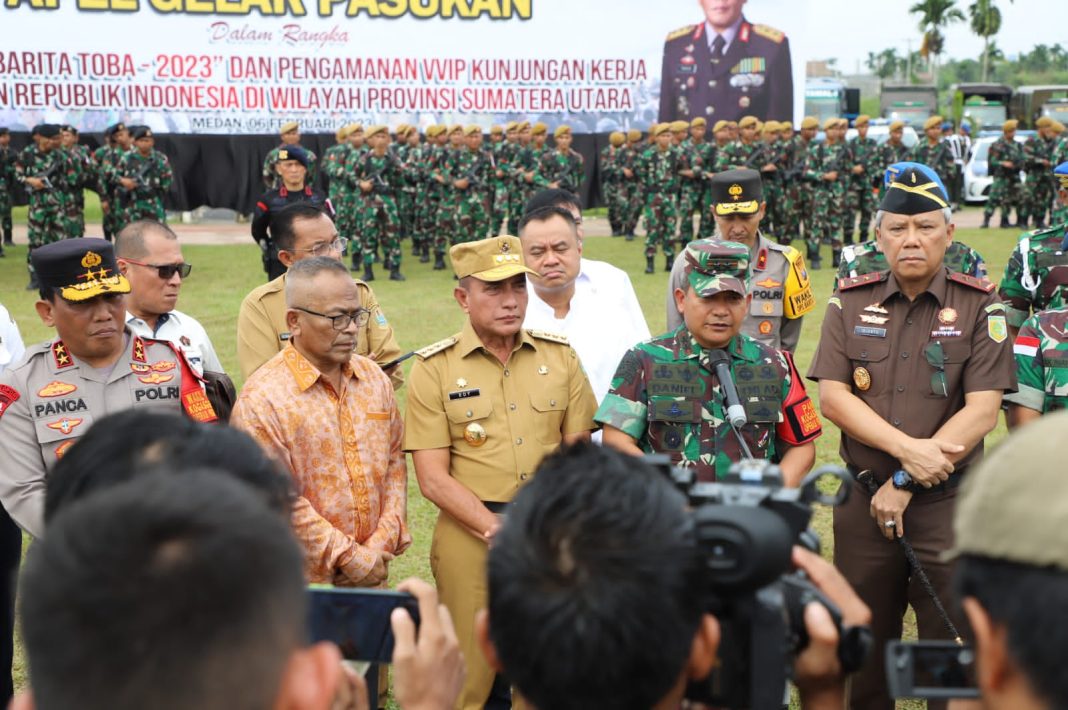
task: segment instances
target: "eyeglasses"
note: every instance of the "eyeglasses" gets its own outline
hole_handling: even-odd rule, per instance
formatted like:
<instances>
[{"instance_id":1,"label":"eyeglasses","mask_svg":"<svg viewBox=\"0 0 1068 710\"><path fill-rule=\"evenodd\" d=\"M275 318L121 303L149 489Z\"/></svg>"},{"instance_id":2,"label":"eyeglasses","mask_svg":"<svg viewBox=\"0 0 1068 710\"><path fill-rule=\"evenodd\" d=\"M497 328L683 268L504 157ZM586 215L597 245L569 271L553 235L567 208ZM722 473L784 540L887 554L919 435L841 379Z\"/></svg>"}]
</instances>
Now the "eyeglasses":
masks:
<instances>
[{"instance_id":1,"label":"eyeglasses","mask_svg":"<svg viewBox=\"0 0 1068 710\"><path fill-rule=\"evenodd\" d=\"M335 251L339 253L344 253L346 247L348 242L347 238L337 238L333 241L328 243L320 243L312 247L292 250L296 252L307 252L314 256L322 256L331 251Z\"/></svg>"},{"instance_id":2,"label":"eyeglasses","mask_svg":"<svg viewBox=\"0 0 1068 710\"><path fill-rule=\"evenodd\" d=\"M936 368L936 372L932 374L930 382L933 394L942 397L948 397L948 392L945 371L945 356L943 347L941 341L936 341L927 345L924 350L925 357L929 365Z\"/></svg>"},{"instance_id":3,"label":"eyeglasses","mask_svg":"<svg viewBox=\"0 0 1068 710\"><path fill-rule=\"evenodd\" d=\"M142 262L132 259L123 257L124 261L149 268L156 269L160 278L164 280L170 280L177 272L183 280L190 275L192 269L192 265L184 262L176 264L169 264L161 265Z\"/></svg>"},{"instance_id":4,"label":"eyeglasses","mask_svg":"<svg viewBox=\"0 0 1068 710\"><path fill-rule=\"evenodd\" d=\"M363 327L368 323L370 313L367 309L361 308L352 313L345 313L333 316L316 312L302 307L294 307L294 309L319 317L331 320L333 329L337 331L342 331L346 329L353 321L359 329Z\"/></svg>"}]
</instances>

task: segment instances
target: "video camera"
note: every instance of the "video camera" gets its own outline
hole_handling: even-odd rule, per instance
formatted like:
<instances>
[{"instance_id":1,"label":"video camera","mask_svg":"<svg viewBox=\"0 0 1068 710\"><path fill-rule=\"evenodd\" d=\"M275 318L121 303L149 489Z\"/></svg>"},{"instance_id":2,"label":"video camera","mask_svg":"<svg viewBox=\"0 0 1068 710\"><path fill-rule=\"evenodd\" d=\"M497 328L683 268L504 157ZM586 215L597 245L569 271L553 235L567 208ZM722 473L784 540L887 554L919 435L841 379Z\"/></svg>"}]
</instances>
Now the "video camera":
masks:
<instances>
[{"instance_id":1,"label":"video camera","mask_svg":"<svg viewBox=\"0 0 1068 710\"><path fill-rule=\"evenodd\" d=\"M784 487L780 467L766 460L744 459L734 464L722 481L696 482L694 469L673 467L667 455L646 456L648 462L662 470L688 498L691 505L695 541L706 557L706 609L718 619L722 630L718 663L708 678L688 685L686 698L717 707L760 710L783 708L795 657L809 643L803 617L805 605L816 600L827 608L839 629L838 656L845 673L856 671L863 663L872 642L868 627L842 627L841 612L807 578L803 572L792 568L792 547L799 544L818 553L820 540L809 528L814 501L835 507L846 500L853 480L842 467L824 466L810 473L797 489ZM842 482L836 494L823 494L819 482L826 477Z\"/></svg>"}]
</instances>

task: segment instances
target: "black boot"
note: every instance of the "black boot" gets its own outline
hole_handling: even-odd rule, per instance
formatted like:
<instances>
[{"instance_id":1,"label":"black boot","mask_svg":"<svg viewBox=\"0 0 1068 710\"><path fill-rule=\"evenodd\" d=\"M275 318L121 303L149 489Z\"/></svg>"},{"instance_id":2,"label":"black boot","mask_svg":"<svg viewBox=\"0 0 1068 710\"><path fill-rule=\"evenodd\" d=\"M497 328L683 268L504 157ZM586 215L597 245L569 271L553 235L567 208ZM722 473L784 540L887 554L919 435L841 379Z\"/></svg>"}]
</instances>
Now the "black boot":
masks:
<instances>
[{"instance_id":1,"label":"black boot","mask_svg":"<svg viewBox=\"0 0 1068 710\"><path fill-rule=\"evenodd\" d=\"M420 263L429 263L430 259L429 252L429 247L423 246L421 250Z\"/></svg>"},{"instance_id":2,"label":"black boot","mask_svg":"<svg viewBox=\"0 0 1068 710\"><path fill-rule=\"evenodd\" d=\"M839 266L841 261L841 249L836 249L832 251L832 267L836 270Z\"/></svg>"},{"instance_id":3,"label":"black boot","mask_svg":"<svg viewBox=\"0 0 1068 710\"><path fill-rule=\"evenodd\" d=\"M5 230L3 237L3 244L6 246L13 246L13 230ZM110 241L110 238L107 240Z\"/></svg>"},{"instance_id":4,"label":"black boot","mask_svg":"<svg viewBox=\"0 0 1068 710\"><path fill-rule=\"evenodd\" d=\"M371 263L365 263L362 278L363 281L368 282L373 281L375 278L373 271L373 267Z\"/></svg>"},{"instance_id":5,"label":"black boot","mask_svg":"<svg viewBox=\"0 0 1068 710\"><path fill-rule=\"evenodd\" d=\"M39 289L39 282L35 271L30 271L30 277L29 282L25 290L30 290L30 291Z\"/></svg>"},{"instance_id":6,"label":"black boot","mask_svg":"<svg viewBox=\"0 0 1068 710\"><path fill-rule=\"evenodd\" d=\"M1034 228L1039 230L1047 228L1043 219L1037 218L1034 223Z\"/></svg>"},{"instance_id":7,"label":"black boot","mask_svg":"<svg viewBox=\"0 0 1068 710\"><path fill-rule=\"evenodd\" d=\"M635 239L635 235L633 231L629 231L625 236L625 241L629 242L634 240Z\"/></svg>"},{"instance_id":8,"label":"black boot","mask_svg":"<svg viewBox=\"0 0 1068 710\"><path fill-rule=\"evenodd\" d=\"M351 265L350 270L354 272L358 272L362 266L362 261L358 253L353 253L351 260Z\"/></svg>"},{"instance_id":9,"label":"black boot","mask_svg":"<svg viewBox=\"0 0 1068 710\"><path fill-rule=\"evenodd\" d=\"M1020 228L1027 229L1029 225L1029 217L1025 216L1021 216L1017 213L1017 221L1015 226Z\"/></svg>"},{"instance_id":10,"label":"black boot","mask_svg":"<svg viewBox=\"0 0 1068 710\"><path fill-rule=\"evenodd\" d=\"M646 258L647 262L645 270L645 274L651 274L655 272L655 267L654 262L655 256L647 256Z\"/></svg>"},{"instance_id":11,"label":"black boot","mask_svg":"<svg viewBox=\"0 0 1068 710\"><path fill-rule=\"evenodd\" d=\"M673 263L673 256L665 255L665 272L671 272Z\"/></svg>"},{"instance_id":12,"label":"black boot","mask_svg":"<svg viewBox=\"0 0 1068 710\"><path fill-rule=\"evenodd\" d=\"M435 256L435 261L433 266L433 270L444 270L446 267L443 255L439 254Z\"/></svg>"},{"instance_id":13,"label":"black boot","mask_svg":"<svg viewBox=\"0 0 1068 710\"><path fill-rule=\"evenodd\" d=\"M383 264L383 268L386 270L392 271L393 267L393 263L392 258L388 256L384 258Z\"/></svg>"},{"instance_id":14,"label":"black boot","mask_svg":"<svg viewBox=\"0 0 1068 710\"><path fill-rule=\"evenodd\" d=\"M1011 228L1011 224L1008 218L1005 214L1002 214L999 226L999 228L1004 229Z\"/></svg>"},{"instance_id":15,"label":"black boot","mask_svg":"<svg viewBox=\"0 0 1068 710\"><path fill-rule=\"evenodd\" d=\"M984 213L983 222L980 228L985 229L989 228L989 224L992 216L992 214L988 214Z\"/></svg>"},{"instance_id":16,"label":"black boot","mask_svg":"<svg viewBox=\"0 0 1068 710\"><path fill-rule=\"evenodd\" d=\"M391 269L389 279L392 281L404 281L407 279L401 274L399 264L397 266Z\"/></svg>"},{"instance_id":17,"label":"black boot","mask_svg":"<svg viewBox=\"0 0 1068 710\"><path fill-rule=\"evenodd\" d=\"M421 251L419 246L413 241L411 255L414 257L420 256Z\"/></svg>"}]
</instances>

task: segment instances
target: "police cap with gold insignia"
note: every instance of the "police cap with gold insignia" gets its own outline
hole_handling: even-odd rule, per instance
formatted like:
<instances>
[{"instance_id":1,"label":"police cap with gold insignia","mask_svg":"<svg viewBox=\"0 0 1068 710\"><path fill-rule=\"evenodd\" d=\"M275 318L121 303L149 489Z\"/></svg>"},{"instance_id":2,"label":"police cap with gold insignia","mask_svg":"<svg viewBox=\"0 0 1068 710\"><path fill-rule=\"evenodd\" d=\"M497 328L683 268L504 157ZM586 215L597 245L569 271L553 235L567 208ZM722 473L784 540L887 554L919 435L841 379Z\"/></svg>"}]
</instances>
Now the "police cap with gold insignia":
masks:
<instances>
[{"instance_id":1,"label":"police cap with gold insignia","mask_svg":"<svg viewBox=\"0 0 1068 710\"><path fill-rule=\"evenodd\" d=\"M450 247L450 257L455 275L460 279L471 276L482 281L491 282L502 281L518 274L527 273L537 276L537 272L527 267L524 262L521 242L517 237L506 235L476 241L457 244Z\"/></svg>"},{"instance_id":2,"label":"police cap with gold insignia","mask_svg":"<svg viewBox=\"0 0 1068 710\"><path fill-rule=\"evenodd\" d=\"M281 136L282 135L295 131L299 130L299 123L296 121L289 121L282 124L279 130Z\"/></svg>"},{"instance_id":3,"label":"police cap with gold insignia","mask_svg":"<svg viewBox=\"0 0 1068 710\"><path fill-rule=\"evenodd\" d=\"M762 181L759 172L749 169L727 170L716 174L710 180L711 198L716 215L723 216L734 214L750 215L759 211L760 206L764 199Z\"/></svg>"},{"instance_id":4,"label":"police cap with gold insignia","mask_svg":"<svg viewBox=\"0 0 1068 710\"><path fill-rule=\"evenodd\" d=\"M1059 182L1059 190L1068 190L1068 162L1063 162L1055 167L1053 171L1054 178Z\"/></svg>"},{"instance_id":5,"label":"police cap with gold insignia","mask_svg":"<svg viewBox=\"0 0 1068 710\"><path fill-rule=\"evenodd\" d=\"M740 243L710 239L699 239L689 243L684 252L685 273L688 282L698 296L705 297L712 296L724 291L731 291L745 296L748 292L750 273L750 256L748 248Z\"/></svg>"},{"instance_id":6,"label":"police cap with gold insignia","mask_svg":"<svg viewBox=\"0 0 1068 710\"><path fill-rule=\"evenodd\" d=\"M147 138L153 138L154 136L149 126L143 125L139 125L131 128L131 134L133 139L136 140Z\"/></svg>"},{"instance_id":7,"label":"police cap with gold insignia","mask_svg":"<svg viewBox=\"0 0 1068 710\"><path fill-rule=\"evenodd\" d=\"M298 162L306 168L308 167L308 157L306 151L299 146L284 146L279 149L278 156L278 161L294 160Z\"/></svg>"},{"instance_id":8,"label":"police cap with gold insignia","mask_svg":"<svg viewBox=\"0 0 1068 710\"><path fill-rule=\"evenodd\" d=\"M118 269L112 244L100 238L73 238L40 246L30 253L31 260L40 288L57 288L65 300L79 302L110 293L124 294L130 292L130 284Z\"/></svg>"},{"instance_id":9,"label":"police cap with gold insignia","mask_svg":"<svg viewBox=\"0 0 1068 710\"><path fill-rule=\"evenodd\" d=\"M914 215L944 209L949 207L946 188L937 174L929 166L912 162L903 162L892 165L887 169L884 181L886 188L879 209L893 214Z\"/></svg>"}]
</instances>

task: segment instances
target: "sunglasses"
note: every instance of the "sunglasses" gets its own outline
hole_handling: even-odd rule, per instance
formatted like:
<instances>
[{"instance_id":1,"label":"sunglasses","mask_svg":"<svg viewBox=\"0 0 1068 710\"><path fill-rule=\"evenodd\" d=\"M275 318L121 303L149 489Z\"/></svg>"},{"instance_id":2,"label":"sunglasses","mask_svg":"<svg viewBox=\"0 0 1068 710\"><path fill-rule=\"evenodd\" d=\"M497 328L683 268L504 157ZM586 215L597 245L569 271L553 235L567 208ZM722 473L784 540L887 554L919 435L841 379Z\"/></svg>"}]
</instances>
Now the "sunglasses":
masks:
<instances>
[{"instance_id":1,"label":"sunglasses","mask_svg":"<svg viewBox=\"0 0 1068 710\"><path fill-rule=\"evenodd\" d=\"M927 345L924 350L924 354L928 364L937 369L937 371L931 375L931 385L932 393L941 397L948 397L948 392L945 371L945 354L941 341L936 341Z\"/></svg>"},{"instance_id":2,"label":"sunglasses","mask_svg":"<svg viewBox=\"0 0 1068 710\"><path fill-rule=\"evenodd\" d=\"M177 272L183 280L190 275L192 269L192 265L184 262L176 264L171 264L161 265L142 262L128 258L123 258L124 261L148 268L156 269L160 278L164 280L170 280Z\"/></svg>"}]
</instances>

